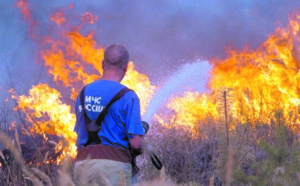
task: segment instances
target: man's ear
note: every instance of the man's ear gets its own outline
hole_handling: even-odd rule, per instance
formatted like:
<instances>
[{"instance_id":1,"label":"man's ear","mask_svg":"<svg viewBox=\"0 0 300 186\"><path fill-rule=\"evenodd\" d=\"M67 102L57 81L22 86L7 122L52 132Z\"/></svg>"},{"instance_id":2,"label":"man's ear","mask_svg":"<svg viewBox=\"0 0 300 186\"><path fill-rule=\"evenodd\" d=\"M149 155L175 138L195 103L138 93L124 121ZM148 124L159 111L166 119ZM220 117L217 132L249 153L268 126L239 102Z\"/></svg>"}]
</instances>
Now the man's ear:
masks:
<instances>
[{"instance_id":1,"label":"man's ear","mask_svg":"<svg viewBox=\"0 0 300 186\"><path fill-rule=\"evenodd\" d=\"M128 68L128 63L124 68L124 72L126 73Z\"/></svg>"}]
</instances>

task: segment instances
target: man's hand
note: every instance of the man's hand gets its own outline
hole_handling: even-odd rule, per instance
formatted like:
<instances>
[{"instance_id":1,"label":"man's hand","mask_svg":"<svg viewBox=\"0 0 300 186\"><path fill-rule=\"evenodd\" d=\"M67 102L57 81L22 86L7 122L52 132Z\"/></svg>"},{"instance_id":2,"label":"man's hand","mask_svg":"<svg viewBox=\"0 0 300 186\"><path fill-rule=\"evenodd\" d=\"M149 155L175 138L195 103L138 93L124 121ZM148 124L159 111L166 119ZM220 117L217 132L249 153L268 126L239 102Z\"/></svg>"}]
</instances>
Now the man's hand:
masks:
<instances>
[{"instance_id":1,"label":"man's hand","mask_svg":"<svg viewBox=\"0 0 300 186\"><path fill-rule=\"evenodd\" d=\"M134 135L134 137L130 139L129 140L131 147L135 149L142 149L144 141L144 137L140 135Z\"/></svg>"}]
</instances>

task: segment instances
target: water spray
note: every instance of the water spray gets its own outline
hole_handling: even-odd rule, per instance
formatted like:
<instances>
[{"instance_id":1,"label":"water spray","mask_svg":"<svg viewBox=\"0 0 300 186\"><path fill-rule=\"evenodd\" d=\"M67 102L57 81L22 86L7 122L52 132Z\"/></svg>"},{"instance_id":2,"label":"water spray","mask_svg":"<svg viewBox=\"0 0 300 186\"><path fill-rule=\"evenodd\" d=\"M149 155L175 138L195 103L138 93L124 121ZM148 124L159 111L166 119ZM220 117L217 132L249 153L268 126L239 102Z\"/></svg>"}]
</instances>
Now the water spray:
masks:
<instances>
[{"instance_id":1,"label":"water spray","mask_svg":"<svg viewBox=\"0 0 300 186\"><path fill-rule=\"evenodd\" d=\"M166 81L162 87L162 88L157 91L151 100L145 114L144 114L143 118L144 121L149 122L158 109L163 103L166 99L170 97L174 92L178 92L180 88L180 86L193 87L196 91L203 92L204 90L205 85L207 82L207 75L211 67L208 61L197 61L194 63L189 64L191 63L186 64Z\"/></svg>"},{"instance_id":2,"label":"water spray","mask_svg":"<svg viewBox=\"0 0 300 186\"><path fill-rule=\"evenodd\" d=\"M160 105L175 92L178 92L179 88L183 85L190 86L194 88L198 91L204 91L204 88L207 81L207 77L206 76L211 67L207 61L198 61L195 63L185 65L177 72L166 81L162 88L156 92L150 103L144 116L144 121L142 121L143 127L145 131L145 135L149 129L149 125L148 123L156 112ZM160 171L163 165L155 153L153 148L151 144L147 143L145 146L145 151L150 157L152 164Z\"/></svg>"}]
</instances>

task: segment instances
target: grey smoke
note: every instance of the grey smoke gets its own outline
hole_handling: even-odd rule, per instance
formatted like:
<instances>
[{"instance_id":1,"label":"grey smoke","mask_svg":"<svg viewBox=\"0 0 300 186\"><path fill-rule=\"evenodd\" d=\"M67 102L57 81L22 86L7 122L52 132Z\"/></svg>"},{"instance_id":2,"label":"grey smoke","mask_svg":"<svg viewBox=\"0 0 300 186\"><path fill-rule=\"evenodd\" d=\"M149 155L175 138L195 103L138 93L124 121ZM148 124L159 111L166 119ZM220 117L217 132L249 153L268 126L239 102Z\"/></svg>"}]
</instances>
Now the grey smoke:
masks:
<instances>
[{"instance_id":1,"label":"grey smoke","mask_svg":"<svg viewBox=\"0 0 300 186\"><path fill-rule=\"evenodd\" d=\"M138 71L149 76L150 80L155 83L162 83L171 74L188 61L200 59L226 58L225 46L229 45L234 49L241 49L246 44L253 48L257 47L265 41L269 34L273 33L277 25L287 26L289 13L295 14L300 5L300 0L232 0L228 1L222 0L172 0L130 1L118 0L112 1L98 0L88 1L54 0L50 1L28 0L30 9L36 24L33 33L37 35L47 35L55 37L57 32L53 22L49 21L49 17L53 12L63 9L68 18L73 18L72 24L78 25L81 14L88 11L98 15L99 19L97 23L81 30L81 34L86 34L91 30L95 30L95 38L99 46L106 47L113 43L121 44L127 47ZM5 62L12 63L11 72L17 84L21 85L25 83L30 84L35 82L36 77L27 74L37 68L41 69L42 60L38 55L39 46L30 37L28 31L28 24L20 15L20 11L16 8L14 0L5 0L0 3L1 10L0 15L0 73L6 74ZM0 79L1 86L5 86L5 80ZM70 3L74 3L74 9L69 9Z\"/></svg>"}]
</instances>

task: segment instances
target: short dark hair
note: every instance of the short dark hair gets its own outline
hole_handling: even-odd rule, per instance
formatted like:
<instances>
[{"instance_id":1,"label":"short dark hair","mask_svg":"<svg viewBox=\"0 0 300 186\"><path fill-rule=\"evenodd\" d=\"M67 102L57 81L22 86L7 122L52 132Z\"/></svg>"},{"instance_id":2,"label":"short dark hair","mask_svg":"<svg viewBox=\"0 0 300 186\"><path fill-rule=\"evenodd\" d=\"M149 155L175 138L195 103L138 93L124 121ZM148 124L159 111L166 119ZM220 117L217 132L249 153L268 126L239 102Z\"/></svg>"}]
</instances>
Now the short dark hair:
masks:
<instances>
[{"instance_id":1,"label":"short dark hair","mask_svg":"<svg viewBox=\"0 0 300 186\"><path fill-rule=\"evenodd\" d=\"M103 61L109 69L111 67L115 67L120 69L127 65L129 61L129 54L126 48L120 45L111 45L106 49L104 53L104 57Z\"/></svg>"}]
</instances>

